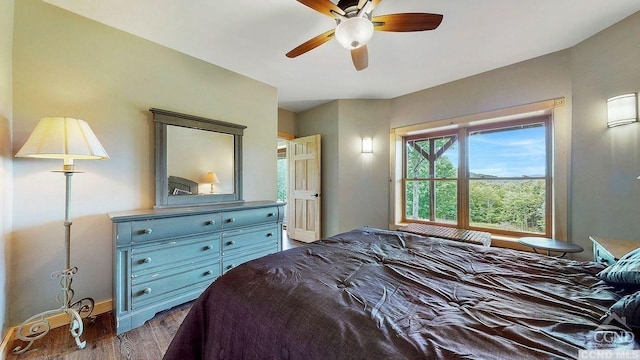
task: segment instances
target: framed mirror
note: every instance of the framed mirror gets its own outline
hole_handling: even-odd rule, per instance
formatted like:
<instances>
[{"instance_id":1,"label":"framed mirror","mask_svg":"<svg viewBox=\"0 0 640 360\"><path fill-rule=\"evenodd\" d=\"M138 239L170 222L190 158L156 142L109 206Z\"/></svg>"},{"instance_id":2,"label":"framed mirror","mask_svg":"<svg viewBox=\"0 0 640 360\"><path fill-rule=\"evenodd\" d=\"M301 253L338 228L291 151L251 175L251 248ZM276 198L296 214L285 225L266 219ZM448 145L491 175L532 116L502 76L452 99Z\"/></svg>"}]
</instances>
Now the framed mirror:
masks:
<instances>
[{"instance_id":1,"label":"framed mirror","mask_svg":"<svg viewBox=\"0 0 640 360\"><path fill-rule=\"evenodd\" d=\"M242 137L245 126L159 109L151 108L154 117L155 129L155 138L156 208L166 207L202 205L243 201L242 194Z\"/></svg>"}]
</instances>

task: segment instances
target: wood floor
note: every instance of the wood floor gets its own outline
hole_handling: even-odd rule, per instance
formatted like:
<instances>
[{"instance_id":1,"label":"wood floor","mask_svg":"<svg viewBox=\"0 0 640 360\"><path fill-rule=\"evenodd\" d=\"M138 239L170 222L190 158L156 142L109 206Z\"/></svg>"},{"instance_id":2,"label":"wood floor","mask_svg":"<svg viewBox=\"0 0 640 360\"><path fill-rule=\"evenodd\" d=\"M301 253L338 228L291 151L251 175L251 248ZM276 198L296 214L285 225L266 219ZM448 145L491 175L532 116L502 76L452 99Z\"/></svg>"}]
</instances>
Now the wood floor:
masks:
<instances>
[{"instance_id":1,"label":"wood floor","mask_svg":"<svg viewBox=\"0 0 640 360\"><path fill-rule=\"evenodd\" d=\"M300 246L305 245L305 243L300 241L289 238L286 231L283 231L283 247L282 245L283 250L285 250L296 247Z\"/></svg>"},{"instance_id":2,"label":"wood floor","mask_svg":"<svg viewBox=\"0 0 640 360\"><path fill-rule=\"evenodd\" d=\"M15 355L11 353L7 356L6 360L30 360L34 359L43 360L109 360L113 359L160 360L168 347L178 328L191 307L191 302L160 313L140 327L119 336L115 335L114 317L111 312L99 315L92 321L85 318L82 340L86 340L87 344L85 349L78 349L66 326L53 329L43 338L35 342L30 350L23 354ZM13 350L16 346L24 344L16 339L8 350Z\"/></svg>"},{"instance_id":3,"label":"wood floor","mask_svg":"<svg viewBox=\"0 0 640 360\"><path fill-rule=\"evenodd\" d=\"M53 329L44 337L33 344L31 349L23 354L15 355L10 352L18 345L27 345L16 339L11 345L6 360L103 360L123 360L127 359L144 360L160 360L168 347L178 328L191 307L191 302L157 314L154 318L147 322L142 326L119 336L115 335L115 324L112 312L98 315L94 320L85 319L84 326L84 332L80 339L87 341L86 348L81 350L77 348L74 340L69 333L69 327L65 326ZM283 250L303 245L304 243L288 238L285 231L283 237Z\"/></svg>"}]
</instances>

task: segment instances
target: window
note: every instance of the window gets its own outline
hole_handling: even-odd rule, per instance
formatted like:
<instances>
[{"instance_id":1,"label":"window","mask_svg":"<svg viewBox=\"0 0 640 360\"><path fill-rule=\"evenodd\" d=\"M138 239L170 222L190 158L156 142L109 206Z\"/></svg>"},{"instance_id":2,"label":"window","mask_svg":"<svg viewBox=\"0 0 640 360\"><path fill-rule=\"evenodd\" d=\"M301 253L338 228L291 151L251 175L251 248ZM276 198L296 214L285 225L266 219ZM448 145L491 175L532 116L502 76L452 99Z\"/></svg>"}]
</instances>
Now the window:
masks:
<instances>
[{"instance_id":1,"label":"window","mask_svg":"<svg viewBox=\"0 0 640 360\"><path fill-rule=\"evenodd\" d=\"M277 149L277 201L287 202L288 182L288 165L287 150L287 146L285 141L279 141Z\"/></svg>"},{"instance_id":2,"label":"window","mask_svg":"<svg viewBox=\"0 0 640 360\"><path fill-rule=\"evenodd\" d=\"M404 221L427 222L454 225L461 228L483 230L501 234L517 236L527 234L551 236L551 160L549 118L545 116L529 119L516 120L479 126L462 127L445 132L407 136L403 138L404 152L403 189Z\"/></svg>"},{"instance_id":3,"label":"window","mask_svg":"<svg viewBox=\"0 0 640 360\"><path fill-rule=\"evenodd\" d=\"M458 216L457 212L458 168L457 162L458 158L457 135L453 134L430 138L407 139L406 144L406 180L405 184L406 214L406 219L435 221L456 224Z\"/></svg>"}]
</instances>

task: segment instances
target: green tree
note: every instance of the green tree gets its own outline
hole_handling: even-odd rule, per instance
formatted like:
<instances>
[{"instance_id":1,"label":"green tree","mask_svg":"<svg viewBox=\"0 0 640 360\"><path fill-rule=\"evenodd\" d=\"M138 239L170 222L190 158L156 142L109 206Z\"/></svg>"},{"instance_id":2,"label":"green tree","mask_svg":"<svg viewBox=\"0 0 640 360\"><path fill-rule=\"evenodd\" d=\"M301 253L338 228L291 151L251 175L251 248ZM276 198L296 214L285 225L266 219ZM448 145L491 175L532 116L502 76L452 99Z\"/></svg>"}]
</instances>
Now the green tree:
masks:
<instances>
[{"instance_id":1,"label":"green tree","mask_svg":"<svg viewBox=\"0 0 640 360\"><path fill-rule=\"evenodd\" d=\"M470 181L470 198L469 202L470 212L470 220L472 223L491 224L497 224L502 223L504 190L501 186L484 181Z\"/></svg>"},{"instance_id":2,"label":"green tree","mask_svg":"<svg viewBox=\"0 0 640 360\"><path fill-rule=\"evenodd\" d=\"M430 207L430 198L433 185L435 208L435 219L443 221L455 221L457 217L457 180L426 180L432 178L432 172L435 179L457 179L457 169L446 155L441 155L433 161L434 154L430 154L431 141L436 153L445 147L447 151L455 151L455 137L447 137L447 138L427 139L413 142L407 146L407 178L412 180L407 181L405 189L406 217L412 219L430 219L433 211Z\"/></svg>"},{"instance_id":3,"label":"green tree","mask_svg":"<svg viewBox=\"0 0 640 360\"><path fill-rule=\"evenodd\" d=\"M510 182L505 186L505 193L503 209L503 220L516 229L527 231L540 232L544 232L544 205L545 201L544 184L543 180L528 180L524 181Z\"/></svg>"},{"instance_id":4,"label":"green tree","mask_svg":"<svg viewBox=\"0 0 640 360\"><path fill-rule=\"evenodd\" d=\"M435 181L435 193L436 215L436 219L447 221L457 221L457 207L457 180L441 180L439 181ZM435 165L435 172L436 178L440 178L457 179L457 170L445 154L436 160Z\"/></svg>"},{"instance_id":5,"label":"green tree","mask_svg":"<svg viewBox=\"0 0 640 360\"><path fill-rule=\"evenodd\" d=\"M278 159L277 162L277 200L286 201L287 199L287 178L288 174L287 167L287 159Z\"/></svg>"}]
</instances>

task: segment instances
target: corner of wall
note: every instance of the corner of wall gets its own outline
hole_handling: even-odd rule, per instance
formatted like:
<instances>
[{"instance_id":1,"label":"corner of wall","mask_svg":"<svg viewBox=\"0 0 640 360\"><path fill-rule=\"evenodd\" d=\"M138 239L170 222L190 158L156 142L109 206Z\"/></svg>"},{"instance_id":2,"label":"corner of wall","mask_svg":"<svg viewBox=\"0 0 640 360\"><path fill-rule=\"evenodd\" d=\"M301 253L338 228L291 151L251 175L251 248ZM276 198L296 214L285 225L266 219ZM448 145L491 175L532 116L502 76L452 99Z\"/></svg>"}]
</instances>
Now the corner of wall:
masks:
<instances>
[{"instance_id":1,"label":"corner of wall","mask_svg":"<svg viewBox=\"0 0 640 360\"><path fill-rule=\"evenodd\" d=\"M12 192L13 188L12 147L12 131L13 113L12 109L13 97L12 65L14 0L0 0L0 55L0 93L0 210L0 268L0 287L3 291L0 300L0 323L2 327L2 339L7 335L8 326L7 322L8 316L8 282L10 270L10 235L12 231L12 209L13 203Z\"/></svg>"}]
</instances>

